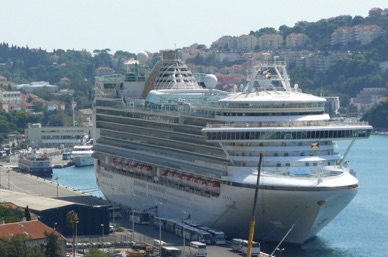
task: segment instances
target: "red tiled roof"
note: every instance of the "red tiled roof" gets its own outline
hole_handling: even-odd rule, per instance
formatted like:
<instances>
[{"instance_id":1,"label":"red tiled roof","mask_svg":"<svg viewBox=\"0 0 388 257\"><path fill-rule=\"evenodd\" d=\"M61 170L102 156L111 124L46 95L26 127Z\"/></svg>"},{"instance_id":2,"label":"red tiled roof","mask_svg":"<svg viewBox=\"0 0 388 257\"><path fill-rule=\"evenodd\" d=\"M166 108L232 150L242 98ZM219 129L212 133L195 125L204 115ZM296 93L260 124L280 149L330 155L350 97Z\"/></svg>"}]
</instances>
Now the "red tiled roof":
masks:
<instances>
[{"instance_id":1,"label":"red tiled roof","mask_svg":"<svg viewBox=\"0 0 388 257\"><path fill-rule=\"evenodd\" d=\"M28 221L18 222L14 223L0 224L0 238L9 238L17 234L24 234L28 237L32 239L44 239L46 236L43 234L47 231L49 233L56 232L59 236L59 240L65 240L65 238L60 234L56 231L43 223L37 220L31 220L33 221Z\"/></svg>"}]
</instances>

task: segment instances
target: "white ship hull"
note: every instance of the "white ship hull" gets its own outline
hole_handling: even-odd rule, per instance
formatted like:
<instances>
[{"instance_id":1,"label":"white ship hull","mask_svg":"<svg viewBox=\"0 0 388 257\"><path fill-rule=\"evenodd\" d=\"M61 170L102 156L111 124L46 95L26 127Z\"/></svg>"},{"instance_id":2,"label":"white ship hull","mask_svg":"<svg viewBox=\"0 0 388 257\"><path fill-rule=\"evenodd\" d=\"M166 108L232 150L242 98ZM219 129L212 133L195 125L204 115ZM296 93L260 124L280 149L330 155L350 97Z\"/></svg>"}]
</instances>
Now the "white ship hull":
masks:
<instances>
[{"instance_id":1,"label":"white ship hull","mask_svg":"<svg viewBox=\"0 0 388 257\"><path fill-rule=\"evenodd\" d=\"M97 181L101 189L109 200L120 203L129 208L134 205L137 209L148 210L152 214L158 215L156 206L160 205L160 216L168 218L180 219L184 216L183 212L190 214L192 220L204 225L220 229L230 237L238 237L247 238L253 205L254 188L244 188L221 184L220 195L216 197L211 197L192 193L160 185L156 183L118 174L113 176L101 166L96 172ZM313 237L325 226L353 199L357 192L357 188L352 189L320 191L266 190L260 190L257 202L255 240L263 240L279 242L293 225L297 225L286 238L286 242L300 245Z\"/></svg>"},{"instance_id":2,"label":"white ship hull","mask_svg":"<svg viewBox=\"0 0 388 257\"><path fill-rule=\"evenodd\" d=\"M77 167L92 166L94 165L94 160L91 155L81 155L73 158L74 165Z\"/></svg>"}]
</instances>

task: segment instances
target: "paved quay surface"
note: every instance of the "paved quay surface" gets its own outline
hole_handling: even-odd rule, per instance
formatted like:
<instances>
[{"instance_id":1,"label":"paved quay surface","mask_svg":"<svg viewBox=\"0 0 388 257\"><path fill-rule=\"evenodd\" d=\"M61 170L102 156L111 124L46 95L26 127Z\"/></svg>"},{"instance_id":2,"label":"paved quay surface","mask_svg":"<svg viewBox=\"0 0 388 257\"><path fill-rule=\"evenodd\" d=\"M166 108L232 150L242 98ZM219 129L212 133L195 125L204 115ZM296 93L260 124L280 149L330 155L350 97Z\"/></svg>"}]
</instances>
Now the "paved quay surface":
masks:
<instances>
[{"instance_id":1,"label":"paved quay surface","mask_svg":"<svg viewBox=\"0 0 388 257\"><path fill-rule=\"evenodd\" d=\"M95 197L64 185L58 184L49 180L35 176L23 173L16 172L14 169L18 165L13 162L0 162L0 189L8 189L12 191L20 192L38 196L68 201L82 204L93 205L105 205L110 203L105 200Z\"/></svg>"},{"instance_id":2,"label":"paved quay surface","mask_svg":"<svg viewBox=\"0 0 388 257\"><path fill-rule=\"evenodd\" d=\"M0 162L0 201L6 201L10 191L26 193L30 195L34 195L84 204L93 205L102 205L109 204L108 201L95 197L77 190L42 178L21 173L14 171L13 168L17 167L17 159L14 155L9 162ZM103 238L94 236L94 240L111 241L133 241L132 223L129 220L129 216L123 216L120 218L116 218L115 223L121 228L120 231ZM134 241L144 243L152 244L153 239L159 239L159 230L154 228L152 224L146 225L142 225L134 224L135 232ZM174 246L182 250L186 249L187 256L189 256L189 241L183 242L183 238L162 230L162 241L166 242L169 246ZM243 256L231 250L228 245L222 246L217 246L211 245L207 246L208 252L208 257L219 256L230 257ZM62 160L60 156L53 156L53 164L66 164ZM80 238L76 241L81 242L87 242L88 237ZM126 248L115 249L125 254ZM84 256L81 254L76 254L76 256Z\"/></svg>"}]
</instances>

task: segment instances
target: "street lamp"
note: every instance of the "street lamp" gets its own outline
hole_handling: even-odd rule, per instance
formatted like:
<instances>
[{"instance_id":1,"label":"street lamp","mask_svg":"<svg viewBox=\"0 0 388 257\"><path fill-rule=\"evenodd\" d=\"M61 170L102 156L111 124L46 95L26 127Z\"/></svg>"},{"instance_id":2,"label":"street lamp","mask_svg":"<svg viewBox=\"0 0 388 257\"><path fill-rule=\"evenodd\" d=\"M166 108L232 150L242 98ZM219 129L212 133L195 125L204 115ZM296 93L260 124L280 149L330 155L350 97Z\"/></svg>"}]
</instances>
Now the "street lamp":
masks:
<instances>
[{"instance_id":1,"label":"street lamp","mask_svg":"<svg viewBox=\"0 0 388 257\"><path fill-rule=\"evenodd\" d=\"M160 201L158 208L159 224L159 257L161 257L161 247L162 243L161 230L162 225L161 210L162 203Z\"/></svg>"},{"instance_id":2,"label":"street lamp","mask_svg":"<svg viewBox=\"0 0 388 257\"><path fill-rule=\"evenodd\" d=\"M276 250L277 251L279 251L279 256L281 257L282 256L282 252L286 249L285 248L281 248L277 247Z\"/></svg>"},{"instance_id":3,"label":"street lamp","mask_svg":"<svg viewBox=\"0 0 388 257\"><path fill-rule=\"evenodd\" d=\"M54 226L54 230L56 230L57 221L56 223L55 221Z\"/></svg>"},{"instance_id":4,"label":"street lamp","mask_svg":"<svg viewBox=\"0 0 388 257\"><path fill-rule=\"evenodd\" d=\"M99 225L102 227L102 237L104 237L104 224Z\"/></svg>"},{"instance_id":5,"label":"street lamp","mask_svg":"<svg viewBox=\"0 0 388 257\"><path fill-rule=\"evenodd\" d=\"M59 196L59 192L58 191L59 185L58 181L59 177L57 175L55 178L57 185L57 199Z\"/></svg>"},{"instance_id":6,"label":"street lamp","mask_svg":"<svg viewBox=\"0 0 388 257\"><path fill-rule=\"evenodd\" d=\"M132 241L135 241L135 233L134 222L135 218L134 213L134 208L135 194L132 194L133 199L132 202Z\"/></svg>"},{"instance_id":7,"label":"street lamp","mask_svg":"<svg viewBox=\"0 0 388 257\"><path fill-rule=\"evenodd\" d=\"M79 221L76 221L76 236L75 234L76 241L77 243L78 229L78 225Z\"/></svg>"}]
</instances>

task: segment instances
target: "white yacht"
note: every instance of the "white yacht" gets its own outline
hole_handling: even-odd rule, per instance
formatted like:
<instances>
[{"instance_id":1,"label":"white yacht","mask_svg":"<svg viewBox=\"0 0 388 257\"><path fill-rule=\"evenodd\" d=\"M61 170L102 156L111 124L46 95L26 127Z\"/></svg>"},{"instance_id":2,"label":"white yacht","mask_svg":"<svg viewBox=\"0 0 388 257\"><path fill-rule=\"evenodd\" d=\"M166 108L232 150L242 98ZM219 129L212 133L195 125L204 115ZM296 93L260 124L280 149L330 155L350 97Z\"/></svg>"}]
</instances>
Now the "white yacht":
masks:
<instances>
[{"instance_id":1,"label":"white yacht","mask_svg":"<svg viewBox=\"0 0 388 257\"><path fill-rule=\"evenodd\" d=\"M325 113L325 98L303 93L297 85L291 86L284 62L277 61L261 63L253 67L248 84L228 92L216 89L217 78L212 75L202 77L204 83L198 83L196 78L182 61L177 58L177 51L161 51L161 59L151 71L145 65L147 56L143 53L138 55L138 62L134 60L127 74L96 77L96 97L94 107L95 142L93 147L97 182L104 195L113 202L153 213L157 209L161 217L179 219L186 213L195 221L205 226L221 230L229 237L247 238L253 206L256 184L259 180L257 203L255 215L256 223L255 241L265 240L278 242L289 232L285 242L301 245L312 238L332 220L357 194L359 182L345 162L345 157L338 152L335 141L346 140L350 142L348 152L356 139L367 139L373 128L366 123L351 123L331 122L329 115ZM262 152L264 156L260 175L258 169L259 157Z\"/></svg>"},{"instance_id":2,"label":"white yacht","mask_svg":"<svg viewBox=\"0 0 388 257\"><path fill-rule=\"evenodd\" d=\"M94 160L92 156L93 152L92 148L93 146L90 142L93 140L87 141L88 137L86 136L85 136L79 145L75 145L72 149L71 154L70 154L75 166L77 167L90 166L94 165Z\"/></svg>"}]
</instances>

